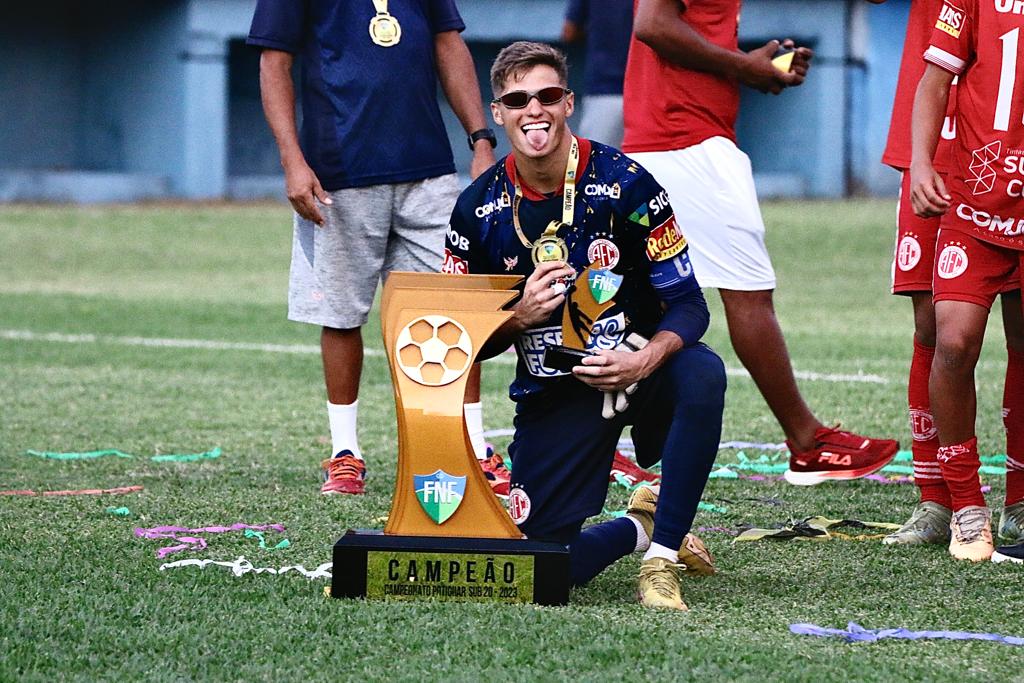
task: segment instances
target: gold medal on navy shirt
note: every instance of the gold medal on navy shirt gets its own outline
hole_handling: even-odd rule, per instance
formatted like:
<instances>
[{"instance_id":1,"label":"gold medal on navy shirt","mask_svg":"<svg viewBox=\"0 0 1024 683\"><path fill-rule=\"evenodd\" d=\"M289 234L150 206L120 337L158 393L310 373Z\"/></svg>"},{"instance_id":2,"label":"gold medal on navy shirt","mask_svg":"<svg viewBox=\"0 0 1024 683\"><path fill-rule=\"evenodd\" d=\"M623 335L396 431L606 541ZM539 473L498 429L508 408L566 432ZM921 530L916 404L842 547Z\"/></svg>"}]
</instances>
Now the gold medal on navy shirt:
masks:
<instances>
[{"instance_id":1,"label":"gold medal on navy shirt","mask_svg":"<svg viewBox=\"0 0 1024 683\"><path fill-rule=\"evenodd\" d=\"M557 236L557 232L564 224L558 221L551 221L543 234L537 241L533 243L531 255L533 263L537 265L544 262L553 262L560 261L565 263L568 259L568 248L566 242L561 238Z\"/></svg>"},{"instance_id":2,"label":"gold medal on navy shirt","mask_svg":"<svg viewBox=\"0 0 1024 683\"><path fill-rule=\"evenodd\" d=\"M398 44L401 38L401 27L397 19L388 12L388 0L372 0L377 14L371 20L369 26L369 32L372 42L382 47L391 47Z\"/></svg>"},{"instance_id":3,"label":"gold medal on navy shirt","mask_svg":"<svg viewBox=\"0 0 1024 683\"><path fill-rule=\"evenodd\" d=\"M522 230L519 219L519 207L523 194L518 178L515 179L515 197L512 204L513 212L513 226L522 244L531 250L532 261L536 265L543 262L568 261L569 252L565 240L556 235L561 228L571 225L574 215L576 169L579 159L579 143L573 135L567 161L563 193L562 221L551 220L541 237L532 243L528 240Z\"/></svg>"}]
</instances>

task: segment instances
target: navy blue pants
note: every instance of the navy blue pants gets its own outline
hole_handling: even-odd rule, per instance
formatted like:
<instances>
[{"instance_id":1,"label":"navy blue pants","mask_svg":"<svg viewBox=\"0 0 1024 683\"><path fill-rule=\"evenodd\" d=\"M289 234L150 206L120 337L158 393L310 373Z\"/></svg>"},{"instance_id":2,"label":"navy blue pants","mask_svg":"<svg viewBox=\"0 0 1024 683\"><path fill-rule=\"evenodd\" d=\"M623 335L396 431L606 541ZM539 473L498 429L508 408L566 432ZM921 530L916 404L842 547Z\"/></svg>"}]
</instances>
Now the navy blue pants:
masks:
<instances>
[{"instance_id":1,"label":"navy blue pants","mask_svg":"<svg viewBox=\"0 0 1024 683\"><path fill-rule=\"evenodd\" d=\"M635 528L629 520L615 520L580 531L586 518L601 513L609 486L609 475L616 445L625 427L630 426L639 464L646 467L662 462L662 480L653 541L670 548L678 548L691 526L717 452L721 431L726 380L723 362L707 345L699 344L679 351L651 376L641 383L626 412L609 421L602 417L603 394L570 376L542 395L518 403L514 438L508 452L512 460L513 514L520 529L531 539L566 543L571 549L574 584L584 583L635 547Z\"/></svg>"}]
</instances>

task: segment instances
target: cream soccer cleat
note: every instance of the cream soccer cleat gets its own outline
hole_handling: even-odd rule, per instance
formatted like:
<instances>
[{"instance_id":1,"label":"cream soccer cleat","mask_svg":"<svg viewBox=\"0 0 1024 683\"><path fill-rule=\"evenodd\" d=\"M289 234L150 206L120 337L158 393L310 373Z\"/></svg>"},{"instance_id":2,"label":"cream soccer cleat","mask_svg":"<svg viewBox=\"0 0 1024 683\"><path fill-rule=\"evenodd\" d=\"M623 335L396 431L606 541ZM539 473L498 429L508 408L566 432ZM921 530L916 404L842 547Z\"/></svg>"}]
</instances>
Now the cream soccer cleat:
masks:
<instances>
[{"instance_id":1,"label":"cream soccer cleat","mask_svg":"<svg viewBox=\"0 0 1024 683\"><path fill-rule=\"evenodd\" d=\"M991 529L991 512L987 507L975 506L969 506L953 513L950 525L951 535L949 546L949 552L955 559L966 560L977 562L990 560L994 550L993 539Z\"/></svg>"},{"instance_id":2,"label":"cream soccer cleat","mask_svg":"<svg viewBox=\"0 0 1024 683\"><path fill-rule=\"evenodd\" d=\"M1024 500L1005 507L1002 510L998 533L998 538L1012 545L1020 542L1024 542Z\"/></svg>"},{"instance_id":3,"label":"cream soccer cleat","mask_svg":"<svg viewBox=\"0 0 1024 683\"><path fill-rule=\"evenodd\" d=\"M656 557L642 561L639 575L638 590L639 601L644 607L663 609L688 610L681 597L677 568L679 565L675 564L664 558Z\"/></svg>"},{"instance_id":4,"label":"cream soccer cleat","mask_svg":"<svg viewBox=\"0 0 1024 683\"><path fill-rule=\"evenodd\" d=\"M928 501L917 504L909 520L898 529L884 538L882 544L889 545L947 544L950 539L950 525L952 514L951 510L937 503Z\"/></svg>"}]
</instances>

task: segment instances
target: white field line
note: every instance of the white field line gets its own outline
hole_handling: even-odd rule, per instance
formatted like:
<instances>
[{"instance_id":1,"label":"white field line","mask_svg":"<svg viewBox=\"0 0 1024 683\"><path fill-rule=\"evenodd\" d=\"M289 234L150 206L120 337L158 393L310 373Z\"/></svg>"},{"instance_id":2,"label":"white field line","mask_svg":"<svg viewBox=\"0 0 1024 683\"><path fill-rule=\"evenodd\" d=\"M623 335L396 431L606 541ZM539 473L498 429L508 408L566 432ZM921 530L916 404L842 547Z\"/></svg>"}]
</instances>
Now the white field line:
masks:
<instances>
[{"instance_id":1,"label":"white field line","mask_svg":"<svg viewBox=\"0 0 1024 683\"><path fill-rule=\"evenodd\" d=\"M77 344L104 344L124 346L231 351L249 351L309 355L320 355L319 345L254 343L177 338L158 338L88 334L43 333L25 330L0 329L0 339L19 341ZM862 373L848 374L835 374L796 370L794 373L797 379L838 383L855 383L888 384L892 381L879 375ZM509 352L489 361L513 365L517 359ZM742 368L727 368L727 374L731 376L750 377L749 372ZM381 349L366 348L363 354L373 357L384 357Z\"/></svg>"}]
</instances>

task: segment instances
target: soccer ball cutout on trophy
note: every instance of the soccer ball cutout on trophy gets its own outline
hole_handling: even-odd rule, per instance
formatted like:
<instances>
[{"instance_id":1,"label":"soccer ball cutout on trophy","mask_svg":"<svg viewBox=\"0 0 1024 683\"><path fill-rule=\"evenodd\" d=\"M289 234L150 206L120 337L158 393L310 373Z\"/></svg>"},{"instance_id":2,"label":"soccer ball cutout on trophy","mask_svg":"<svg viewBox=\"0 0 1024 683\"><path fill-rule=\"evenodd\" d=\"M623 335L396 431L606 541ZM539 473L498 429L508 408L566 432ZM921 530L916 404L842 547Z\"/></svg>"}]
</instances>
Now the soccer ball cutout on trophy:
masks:
<instances>
[{"instance_id":1,"label":"soccer ball cutout on trophy","mask_svg":"<svg viewBox=\"0 0 1024 683\"><path fill-rule=\"evenodd\" d=\"M409 379L425 386L441 386L451 383L460 377L469 369L473 355L472 341L468 332L459 322L442 315L428 315L412 321L402 329L396 342L396 356L400 368Z\"/></svg>"}]
</instances>

